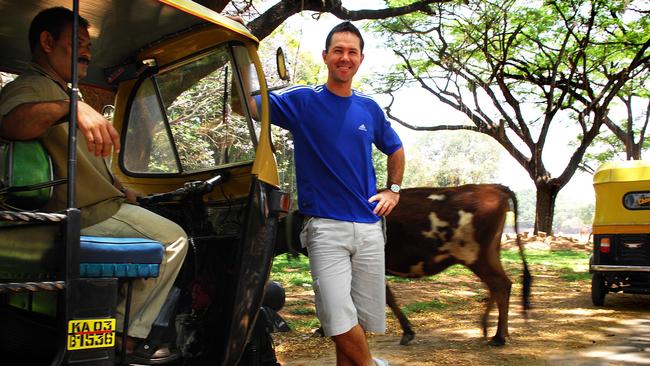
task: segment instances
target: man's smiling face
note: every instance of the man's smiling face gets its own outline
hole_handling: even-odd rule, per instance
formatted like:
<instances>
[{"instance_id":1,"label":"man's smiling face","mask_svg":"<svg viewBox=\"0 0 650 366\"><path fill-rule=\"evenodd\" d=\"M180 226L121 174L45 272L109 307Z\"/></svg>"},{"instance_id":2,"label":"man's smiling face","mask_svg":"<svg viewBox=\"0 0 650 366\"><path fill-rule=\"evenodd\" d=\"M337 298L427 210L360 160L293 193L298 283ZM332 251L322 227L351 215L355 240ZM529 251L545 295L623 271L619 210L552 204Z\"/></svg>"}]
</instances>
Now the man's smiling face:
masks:
<instances>
[{"instance_id":1,"label":"man's smiling face","mask_svg":"<svg viewBox=\"0 0 650 366\"><path fill-rule=\"evenodd\" d=\"M328 50L323 51L323 59L328 69L328 82L332 82L344 84L351 83L353 77L356 73L364 57L361 51L360 40L355 34L348 32L337 32L332 35L331 41Z\"/></svg>"}]
</instances>

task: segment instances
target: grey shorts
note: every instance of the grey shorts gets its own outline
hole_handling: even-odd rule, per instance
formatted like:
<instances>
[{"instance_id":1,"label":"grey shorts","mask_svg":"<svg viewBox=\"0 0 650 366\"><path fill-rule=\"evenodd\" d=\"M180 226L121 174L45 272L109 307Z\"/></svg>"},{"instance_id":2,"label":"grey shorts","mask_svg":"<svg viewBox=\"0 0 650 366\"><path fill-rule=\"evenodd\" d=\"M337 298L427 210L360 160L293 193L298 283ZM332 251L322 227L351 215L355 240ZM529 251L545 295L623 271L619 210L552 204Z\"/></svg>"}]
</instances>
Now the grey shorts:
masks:
<instances>
[{"instance_id":1,"label":"grey shorts","mask_svg":"<svg viewBox=\"0 0 650 366\"><path fill-rule=\"evenodd\" d=\"M346 332L359 323L368 332L385 333L385 281L384 252L385 238L381 221L372 224L341 221L321 218L308 218L299 237L308 251L316 303L317 314L326 336L338 335Z\"/></svg>"}]
</instances>

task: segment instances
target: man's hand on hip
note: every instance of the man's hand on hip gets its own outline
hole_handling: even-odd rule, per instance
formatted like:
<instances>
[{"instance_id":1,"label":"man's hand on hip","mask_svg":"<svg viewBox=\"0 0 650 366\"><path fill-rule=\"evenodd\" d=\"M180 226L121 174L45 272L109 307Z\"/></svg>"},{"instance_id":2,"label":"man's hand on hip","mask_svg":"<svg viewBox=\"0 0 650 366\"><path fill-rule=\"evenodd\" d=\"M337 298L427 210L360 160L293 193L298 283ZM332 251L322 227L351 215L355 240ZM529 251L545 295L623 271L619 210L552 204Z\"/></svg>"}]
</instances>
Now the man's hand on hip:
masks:
<instances>
[{"instance_id":1,"label":"man's hand on hip","mask_svg":"<svg viewBox=\"0 0 650 366\"><path fill-rule=\"evenodd\" d=\"M388 216L396 206L399 201L399 193L395 193L387 189L382 191L371 197L371 198L367 201L371 203L376 201L378 202L373 211L376 215L383 216Z\"/></svg>"}]
</instances>

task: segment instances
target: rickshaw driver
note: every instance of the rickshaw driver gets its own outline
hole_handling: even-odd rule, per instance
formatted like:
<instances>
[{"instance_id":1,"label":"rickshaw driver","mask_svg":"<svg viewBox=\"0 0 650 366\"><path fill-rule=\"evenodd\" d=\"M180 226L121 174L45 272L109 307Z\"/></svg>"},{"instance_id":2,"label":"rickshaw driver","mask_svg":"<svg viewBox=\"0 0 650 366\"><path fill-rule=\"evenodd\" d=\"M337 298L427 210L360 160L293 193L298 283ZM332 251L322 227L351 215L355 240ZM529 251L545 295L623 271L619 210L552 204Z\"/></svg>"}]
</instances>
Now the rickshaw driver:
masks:
<instances>
[{"instance_id":1,"label":"rickshaw driver","mask_svg":"<svg viewBox=\"0 0 650 366\"><path fill-rule=\"evenodd\" d=\"M178 354L173 353L167 348L153 349L144 342L171 288L184 260L188 244L187 235L181 227L168 220L134 204L135 193L124 190L120 182L112 176L104 158L110 154L112 148L119 152L119 135L109 121L87 104L80 101L78 107L79 142L86 140L87 149L77 146L77 204L81 212L81 235L120 237L144 237L160 242L166 247L158 278L134 280L130 323L126 348L128 362L139 363L163 363L178 358ZM62 7L43 10L32 21L29 33L32 61L21 75L5 87L0 94L0 137L11 140L38 139L51 155L56 178L67 177L67 123L62 123L66 118L69 109L68 84L71 80L70 72L72 25L74 18L72 11ZM79 16L79 78L85 77L91 57L88 22ZM54 212L66 209L66 188L59 186L44 211ZM117 310L117 328L122 329L125 300L122 295ZM116 338L121 349L121 337Z\"/></svg>"}]
</instances>

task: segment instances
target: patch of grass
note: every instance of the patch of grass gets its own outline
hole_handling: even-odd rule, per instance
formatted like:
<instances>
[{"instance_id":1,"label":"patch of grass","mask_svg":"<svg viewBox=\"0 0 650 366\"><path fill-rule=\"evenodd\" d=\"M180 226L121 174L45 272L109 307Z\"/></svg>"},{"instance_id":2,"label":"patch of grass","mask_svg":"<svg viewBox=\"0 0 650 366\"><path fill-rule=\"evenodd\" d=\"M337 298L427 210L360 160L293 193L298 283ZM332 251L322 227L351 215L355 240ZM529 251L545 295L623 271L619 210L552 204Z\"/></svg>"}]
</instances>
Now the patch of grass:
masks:
<instances>
[{"instance_id":1,"label":"patch of grass","mask_svg":"<svg viewBox=\"0 0 650 366\"><path fill-rule=\"evenodd\" d=\"M301 254L296 257L292 256L289 254L283 254L274 258L273 269L274 271L279 270L289 269L293 270L297 269L309 271L309 261L307 257Z\"/></svg>"},{"instance_id":2,"label":"patch of grass","mask_svg":"<svg viewBox=\"0 0 650 366\"><path fill-rule=\"evenodd\" d=\"M388 282L405 283L416 281L445 282L444 276L460 277L465 276L473 276L473 274L467 267L460 265L455 265L446 269L442 272L438 274L432 276L428 276L416 278L405 278L397 276L389 275L387 276Z\"/></svg>"},{"instance_id":3,"label":"patch of grass","mask_svg":"<svg viewBox=\"0 0 650 366\"><path fill-rule=\"evenodd\" d=\"M420 302L412 303L402 307L402 312L407 316L413 313L420 313L430 311L440 310L448 307L448 304L435 300L425 302Z\"/></svg>"},{"instance_id":4,"label":"patch of grass","mask_svg":"<svg viewBox=\"0 0 650 366\"><path fill-rule=\"evenodd\" d=\"M569 250L558 251L536 250L531 250L527 249L525 252L525 256L528 263L532 265L543 265L555 268L570 267L581 264L588 263L590 253L586 252L581 252ZM518 250L514 249L501 252L501 258L504 263L510 262L521 263L521 259Z\"/></svg>"},{"instance_id":5,"label":"patch of grass","mask_svg":"<svg viewBox=\"0 0 650 366\"><path fill-rule=\"evenodd\" d=\"M587 271L590 252L574 251L569 250L561 251L533 250L527 249L525 253L526 259L531 267L531 271L535 274L535 267L539 267L560 272L560 278L564 281L570 282L587 280L591 277ZM312 281L309 269L308 258L302 255L295 257L285 254L275 258L272 268L271 279L279 282L286 287L291 286L306 287L311 285ZM447 276L457 277L474 276L469 269L461 265L455 265L448 268L440 274L416 279L387 275L388 282L403 283L409 283L413 281L419 281L444 282ZM521 273L521 260L518 250L514 249L501 251L501 259L507 269L508 275L519 277Z\"/></svg>"},{"instance_id":6,"label":"patch of grass","mask_svg":"<svg viewBox=\"0 0 650 366\"><path fill-rule=\"evenodd\" d=\"M391 275L387 275L386 277L388 282L402 283L406 283L411 282L416 280L418 279L410 278L405 278L397 276Z\"/></svg>"},{"instance_id":7,"label":"patch of grass","mask_svg":"<svg viewBox=\"0 0 650 366\"><path fill-rule=\"evenodd\" d=\"M571 282L588 281L591 279L591 274L587 271L581 271L577 272L571 269L563 268L559 271L560 273L559 277L563 280L567 282Z\"/></svg>"},{"instance_id":8,"label":"patch of grass","mask_svg":"<svg viewBox=\"0 0 650 366\"><path fill-rule=\"evenodd\" d=\"M306 287L310 287L312 282L311 276L308 273L307 276L295 276L294 278L290 278L289 283L293 286Z\"/></svg>"},{"instance_id":9,"label":"patch of grass","mask_svg":"<svg viewBox=\"0 0 650 366\"><path fill-rule=\"evenodd\" d=\"M312 301L304 300L291 300L293 301L288 301L286 302L285 307L294 306L302 306L314 303Z\"/></svg>"},{"instance_id":10,"label":"patch of grass","mask_svg":"<svg viewBox=\"0 0 650 366\"><path fill-rule=\"evenodd\" d=\"M287 320L287 322L290 328L297 331L308 331L312 329L320 327L320 321L315 317L307 319L294 319L296 320L291 319Z\"/></svg>"},{"instance_id":11,"label":"patch of grass","mask_svg":"<svg viewBox=\"0 0 650 366\"><path fill-rule=\"evenodd\" d=\"M568 250L560 251L531 250L525 250L526 259L531 267L531 272L536 267L560 272L566 276L561 278L569 281L581 280L589 276L587 275L590 252L586 252ZM517 250L510 250L501 252L502 261L510 268L517 263L521 263L521 259Z\"/></svg>"},{"instance_id":12,"label":"patch of grass","mask_svg":"<svg viewBox=\"0 0 650 366\"><path fill-rule=\"evenodd\" d=\"M450 267L444 270L442 273L429 277L430 280L434 280L439 276L443 274L447 276L459 277L462 276L473 276L474 274L466 267L462 265L457 264Z\"/></svg>"},{"instance_id":13,"label":"patch of grass","mask_svg":"<svg viewBox=\"0 0 650 366\"><path fill-rule=\"evenodd\" d=\"M309 266L308 258L302 255L297 257L293 257L288 254L284 254L276 257L272 266L271 279L272 280L280 282L284 286L303 286L312 282Z\"/></svg>"},{"instance_id":14,"label":"patch of grass","mask_svg":"<svg viewBox=\"0 0 650 366\"><path fill-rule=\"evenodd\" d=\"M313 307L309 307L301 306L303 307L299 307L292 309L289 311L291 314L304 316L307 315L315 315L316 313L314 308Z\"/></svg>"}]
</instances>

